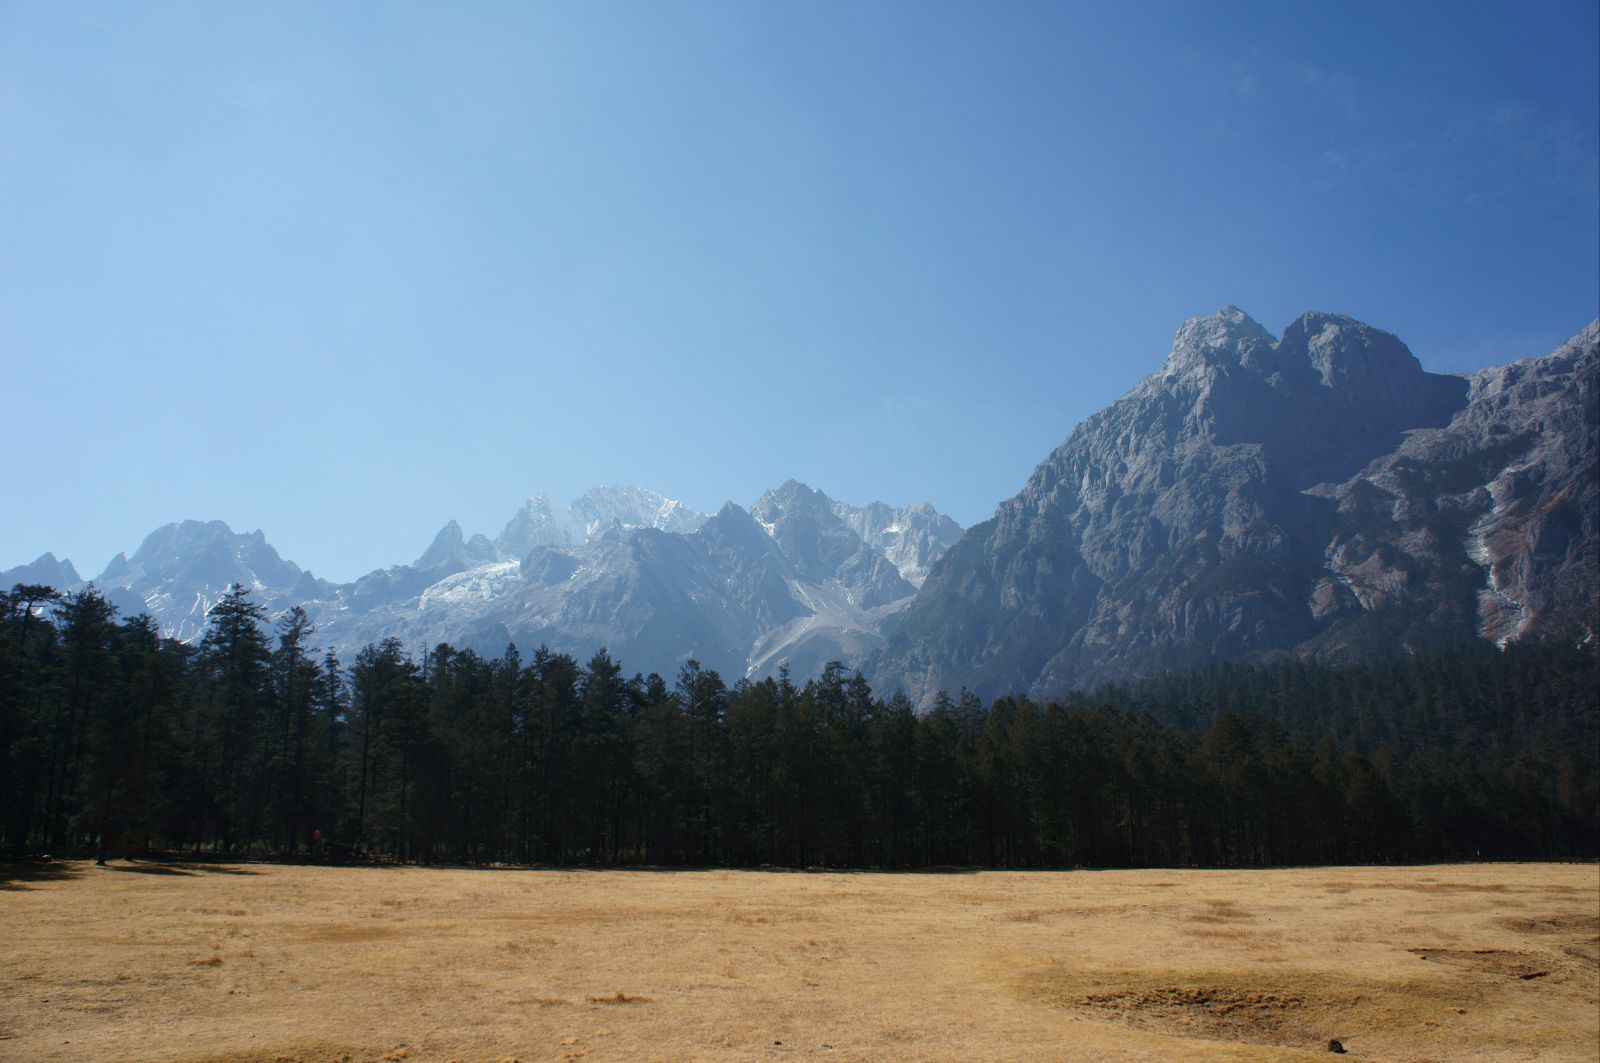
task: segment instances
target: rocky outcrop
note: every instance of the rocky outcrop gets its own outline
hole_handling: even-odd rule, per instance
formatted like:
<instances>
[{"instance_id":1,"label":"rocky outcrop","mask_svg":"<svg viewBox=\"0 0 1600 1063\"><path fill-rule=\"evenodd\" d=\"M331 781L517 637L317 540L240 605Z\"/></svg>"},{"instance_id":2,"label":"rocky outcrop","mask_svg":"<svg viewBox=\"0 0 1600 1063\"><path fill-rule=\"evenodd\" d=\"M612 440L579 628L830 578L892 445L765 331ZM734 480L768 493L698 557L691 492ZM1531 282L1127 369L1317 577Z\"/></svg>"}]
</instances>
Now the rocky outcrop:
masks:
<instances>
[{"instance_id":1,"label":"rocky outcrop","mask_svg":"<svg viewBox=\"0 0 1600 1063\"><path fill-rule=\"evenodd\" d=\"M1331 627L1312 647L1323 655L1373 651L1398 635L1409 642L1423 642L1430 631L1459 638L1466 629L1500 644L1527 637L1594 641L1600 590L1600 472L1595 451L1600 414L1598 321L1551 355L1482 371L1471 378L1467 402L1446 427L1414 431L1401 445L1325 495L1337 501L1338 515L1326 553L1328 573L1312 591L1312 614Z\"/></svg>"}]
</instances>

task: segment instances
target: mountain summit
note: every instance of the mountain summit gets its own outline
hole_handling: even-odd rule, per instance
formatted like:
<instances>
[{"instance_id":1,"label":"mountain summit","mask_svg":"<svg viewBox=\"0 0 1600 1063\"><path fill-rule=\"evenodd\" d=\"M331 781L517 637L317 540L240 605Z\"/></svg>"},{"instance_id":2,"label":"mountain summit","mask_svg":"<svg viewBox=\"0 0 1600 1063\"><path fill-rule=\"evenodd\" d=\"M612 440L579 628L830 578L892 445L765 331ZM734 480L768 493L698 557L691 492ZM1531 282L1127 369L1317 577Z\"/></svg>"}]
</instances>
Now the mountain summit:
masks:
<instances>
[{"instance_id":1,"label":"mountain summit","mask_svg":"<svg viewBox=\"0 0 1600 1063\"><path fill-rule=\"evenodd\" d=\"M902 683L918 694L965 685L984 695L1023 690L1039 695L1228 659L1291 651L1336 659L1477 636L1592 638L1596 580L1595 325L1549 357L1465 378L1428 374L1398 338L1340 314L1305 313L1276 338L1234 306L1184 323L1162 368L1075 429L992 519L974 527L934 566L892 640L870 667L878 684Z\"/></svg>"}]
</instances>

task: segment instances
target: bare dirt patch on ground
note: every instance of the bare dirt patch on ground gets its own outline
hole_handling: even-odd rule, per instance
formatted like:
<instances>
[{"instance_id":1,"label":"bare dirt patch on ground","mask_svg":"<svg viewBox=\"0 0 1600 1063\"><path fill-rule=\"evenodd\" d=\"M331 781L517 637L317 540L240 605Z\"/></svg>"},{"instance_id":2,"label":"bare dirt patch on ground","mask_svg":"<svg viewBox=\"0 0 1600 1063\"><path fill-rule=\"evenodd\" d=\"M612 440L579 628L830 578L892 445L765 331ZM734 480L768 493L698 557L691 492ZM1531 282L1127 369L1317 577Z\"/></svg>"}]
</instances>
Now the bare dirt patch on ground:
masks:
<instances>
[{"instance_id":1,"label":"bare dirt patch on ground","mask_svg":"<svg viewBox=\"0 0 1600 1063\"><path fill-rule=\"evenodd\" d=\"M934 874L463 870L145 864L120 861L105 869L83 863L0 867L0 1060L323 1060L812 1059L1245 1060L1326 1059L1333 1039L1355 1060L1595 1060L1600 1043L1600 868L1578 865L1470 865L1428 868Z\"/></svg>"}]
</instances>

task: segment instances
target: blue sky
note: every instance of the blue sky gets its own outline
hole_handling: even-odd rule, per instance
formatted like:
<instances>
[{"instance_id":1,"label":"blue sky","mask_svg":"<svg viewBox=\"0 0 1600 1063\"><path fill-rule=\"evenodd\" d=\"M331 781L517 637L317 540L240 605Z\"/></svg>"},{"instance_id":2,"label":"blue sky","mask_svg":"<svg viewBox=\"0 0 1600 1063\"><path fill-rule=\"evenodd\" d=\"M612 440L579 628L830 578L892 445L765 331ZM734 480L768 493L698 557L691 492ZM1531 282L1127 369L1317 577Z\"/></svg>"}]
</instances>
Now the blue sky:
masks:
<instances>
[{"instance_id":1,"label":"blue sky","mask_svg":"<svg viewBox=\"0 0 1600 1063\"><path fill-rule=\"evenodd\" d=\"M1275 331L1306 309L1343 312L1397 333L1433 371L1462 371L1547 352L1600 313L1600 167L1596 5L906 3L108 4L0 3L0 387L8 399L11 459L0 465L0 568L55 550L90 576L160 523L192 516L263 531L285 556L333 579L416 557L447 518L492 534L534 490L567 500L594 483L642 483L705 510L796 477L845 500L929 501L967 525L983 519L1076 424L1159 366L1181 321L1234 302Z\"/></svg>"}]
</instances>

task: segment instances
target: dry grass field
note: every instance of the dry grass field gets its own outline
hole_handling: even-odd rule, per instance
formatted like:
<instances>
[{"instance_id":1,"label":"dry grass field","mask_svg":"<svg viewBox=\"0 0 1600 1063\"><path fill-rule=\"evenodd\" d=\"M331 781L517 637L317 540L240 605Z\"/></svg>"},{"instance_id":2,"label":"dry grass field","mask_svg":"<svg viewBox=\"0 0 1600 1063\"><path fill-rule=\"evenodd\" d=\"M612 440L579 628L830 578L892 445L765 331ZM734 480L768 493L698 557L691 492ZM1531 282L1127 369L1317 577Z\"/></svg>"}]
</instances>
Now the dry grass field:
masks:
<instances>
[{"instance_id":1,"label":"dry grass field","mask_svg":"<svg viewBox=\"0 0 1600 1063\"><path fill-rule=\"evenodd\" d=\"M1506 865L1278 870L928 874L464 870L115 864L0 868L0 1060L423 1060L662 1059L1245 1060L1326 1059L1333 1038L1356 1060L1595 1060L1600 1054L1600 870L1593 866Z\"/></svg>"}]
</instances>

